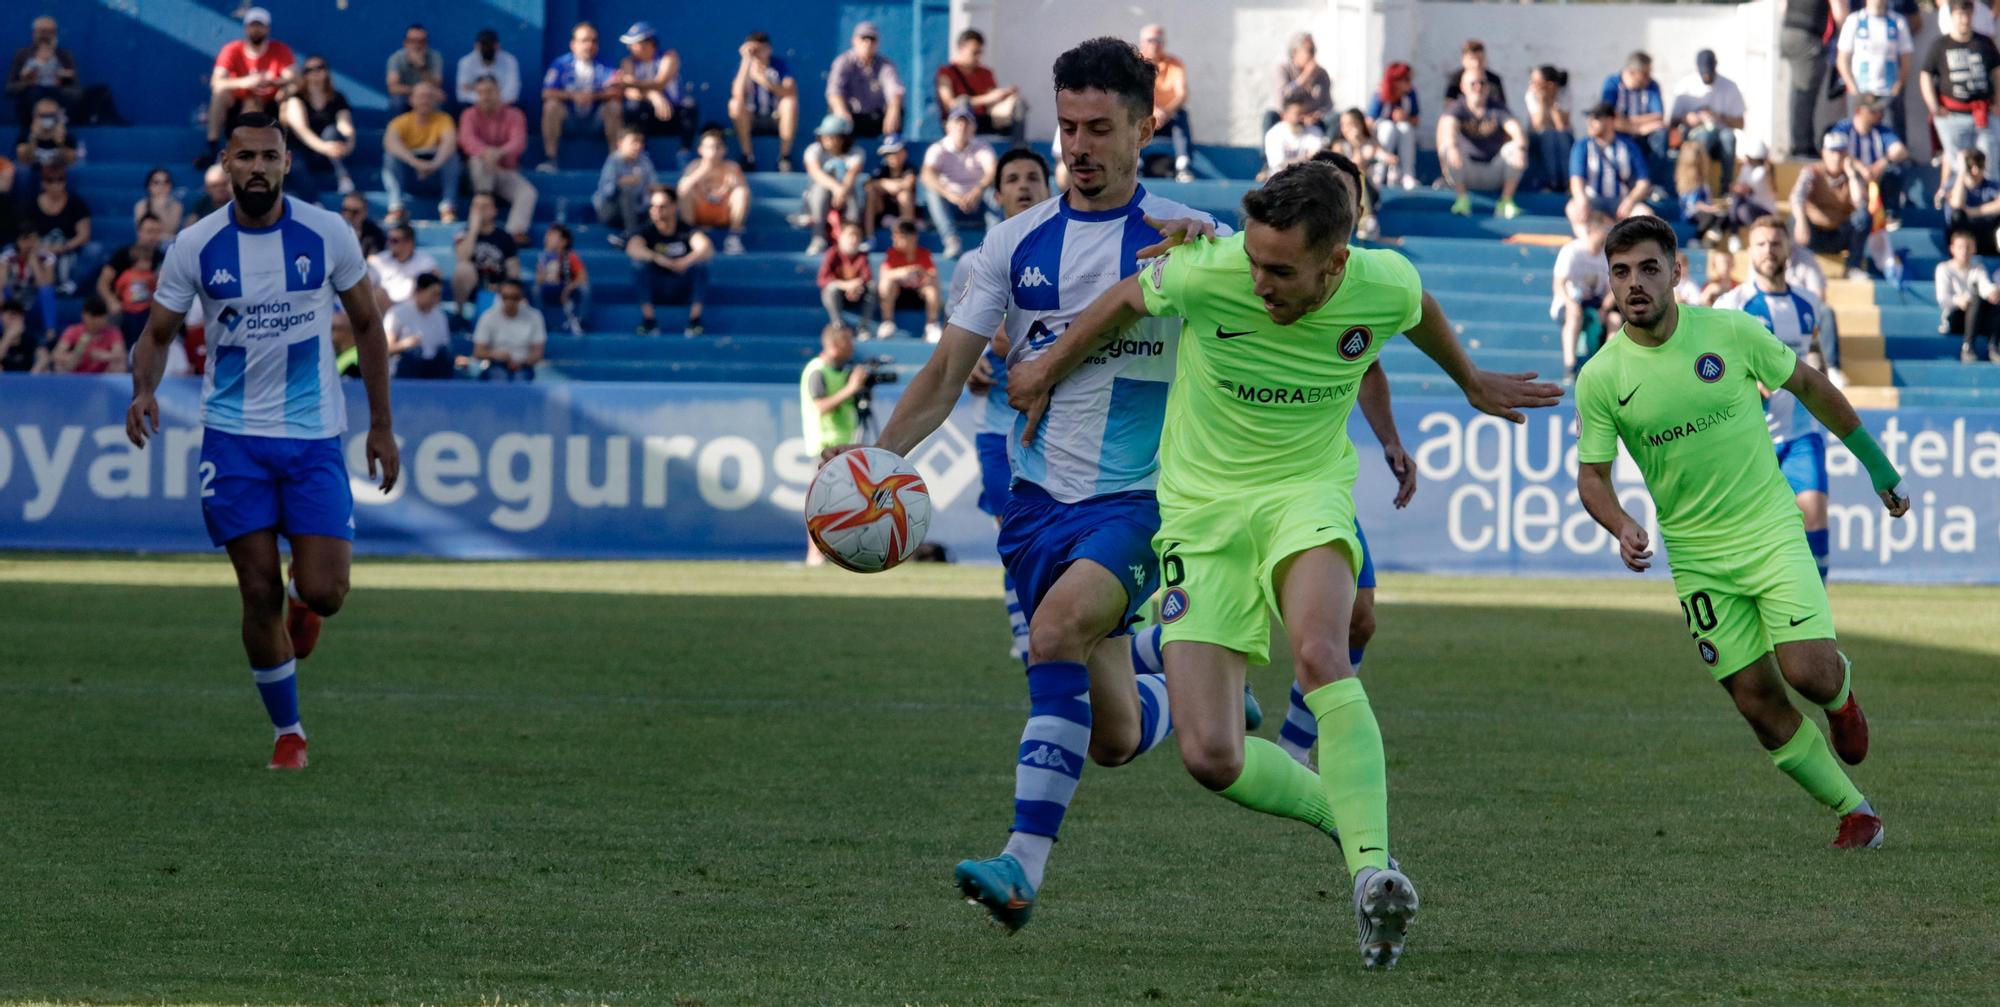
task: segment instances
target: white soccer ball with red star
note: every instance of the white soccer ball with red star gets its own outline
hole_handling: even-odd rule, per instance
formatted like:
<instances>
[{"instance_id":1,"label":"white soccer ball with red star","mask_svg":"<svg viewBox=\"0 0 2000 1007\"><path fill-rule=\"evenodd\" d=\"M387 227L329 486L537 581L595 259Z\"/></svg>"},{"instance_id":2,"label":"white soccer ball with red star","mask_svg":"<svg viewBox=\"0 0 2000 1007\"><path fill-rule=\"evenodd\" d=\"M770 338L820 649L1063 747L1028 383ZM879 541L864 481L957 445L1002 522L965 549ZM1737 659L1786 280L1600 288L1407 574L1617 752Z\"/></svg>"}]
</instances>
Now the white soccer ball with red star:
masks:
<instances>
[{"instance_id":1,"label":"white soccer ball with red star","mask_svg":"<svg viewBox=\"0 0 2000 1007\"><path fill-rule=\"evenodd\" d=\"M905 459L886 449L867 447L844 452L822 467L808 489L805 507L808 534L815 547L832 562L853 572L872 573L889 569L908 559L925 539L932 509L925 483Z\"/></svg>"}]
</instances>

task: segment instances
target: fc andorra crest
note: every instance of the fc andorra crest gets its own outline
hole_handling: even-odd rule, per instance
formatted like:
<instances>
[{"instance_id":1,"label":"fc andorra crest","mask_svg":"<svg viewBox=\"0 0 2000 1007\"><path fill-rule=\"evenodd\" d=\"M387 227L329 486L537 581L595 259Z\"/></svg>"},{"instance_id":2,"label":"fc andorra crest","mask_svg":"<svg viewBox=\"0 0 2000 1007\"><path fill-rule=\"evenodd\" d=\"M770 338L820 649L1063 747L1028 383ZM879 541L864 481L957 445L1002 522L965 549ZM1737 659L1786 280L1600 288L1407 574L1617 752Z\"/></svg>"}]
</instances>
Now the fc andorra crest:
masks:
<instances>
[{"instance_id":1,"label":"fc andorra crest","mask_svg":"<svg viewBox=\"0 0 2000 1007\"><path fill-rule=\"evenodd\" d=\"M1366 326L1354 326L1343 332L1337 341L1336 348L1342 358L1348 361L1356 361L1366 352L1372 342L1372 330Z\"/></svg>"}]
</instances>

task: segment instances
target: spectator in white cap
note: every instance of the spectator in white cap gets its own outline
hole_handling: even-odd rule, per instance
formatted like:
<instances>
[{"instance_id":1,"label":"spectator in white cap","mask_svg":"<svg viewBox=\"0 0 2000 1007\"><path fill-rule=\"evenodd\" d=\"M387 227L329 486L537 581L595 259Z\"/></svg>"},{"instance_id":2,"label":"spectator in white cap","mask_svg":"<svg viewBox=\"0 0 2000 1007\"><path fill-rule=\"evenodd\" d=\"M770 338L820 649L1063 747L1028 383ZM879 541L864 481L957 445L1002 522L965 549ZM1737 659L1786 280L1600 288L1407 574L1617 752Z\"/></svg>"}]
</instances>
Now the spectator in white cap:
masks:
<instances>
[{"instance_id":1,"label":"spectator in white cap","mask_svg":"<svg viewBox=\"0 0 2000 1007\"><path fill-rule=\"evenodd\" d=\"M1741 152L1743 163L1729 190L1731 198L1731 217L1744 232L1756 219L1775 213L1777 205L1768 143L1759 136L1747 140Z\"/></svg>"},{"instance_id":2,"label":"spectator in white cap","mask_svg":"<svg viewBox=\"0 0 2000 1007\"><path fill-rule=\"evenodd\" d=\"M637 21L618 40L629 49L617 72L617 82L623 89L623 109L625 122L651 135L671 135L677 137L680 145L679 156L683 164L692 156L699 130L695 98L683 87L680 77L680 56L676 50L660 48L654 28L647 21Z\"/></svg>"},{"instance_id":3,"label":"spectator in white cap","mask_svg":"<svg viewBox=\"0 0 2000 1007\"><path fill-rule=\"evenodd\" d=\"M945 258L957 258L963 247L957 232L959 220L982 218L987 228L997 225L1002 216L990 193L997 170L997 158L991 146L974 135L976 120L970 109L962 107L953 110L947 121L945 138L927 148L921 173L927 207L933 225L941 239Z\"/></svg>"},{"instance_id":4,"label":"spectator in white cap","mask_svg":"<svg viewBox=\"0 0 2000 1007\"><path fill-rule=\"evenodd\" d=\"M880 55L878 27L871 21L863 21L854 29L851 49L837 56L829 70L826 95L829 112L847 119L852 125L852 135L860 137L899 136L902 116L901 104L904 88L891 61Z\"/></svg>"},{"instance_id":5,"label":"spectator in white cap","mask_svg":"<svg viewBox=\"0 0 2000 1007\"><path fill-rule=\"evenodd\" d=\"M1866 279L1866 248L1873 222L1868 209L1868 177L1849 153L1849 134L1839 130L1829 130L1821 140L1821 159L1802 168L1790 194L1794 242L1819 254L1845 252L1848 279Z\"/></svg>"},{"instance_id":6,"label":"spectator in white cap","mask_svg":"<svg viewBox=\"0 0 2000 1007\"><path fill-rule=\"evenodd\" d=\"M251 7L243 14L243 38L226 43L218 53L210 78L211 96L207 120L207 144L212 150L219 144L227 123L245 112L260 112L277 118L277 97L297 81L296 59L291 49L284 43L270 38L271 14L262 7Z\"/></svg>"},{"instance_id":7,"label":"spectator in white cap","mask_svg":"<svg viewBox=\"0 0 2000 1007\"><path fill-rule=\"evenodd\" d=\"M871 236L886 222L916 219L917 172L910 164L908 151L901 138L890 138L883 141L877 148L878 166L865 184L866 200L866 234Z\"/></svg>"}]
</instances>

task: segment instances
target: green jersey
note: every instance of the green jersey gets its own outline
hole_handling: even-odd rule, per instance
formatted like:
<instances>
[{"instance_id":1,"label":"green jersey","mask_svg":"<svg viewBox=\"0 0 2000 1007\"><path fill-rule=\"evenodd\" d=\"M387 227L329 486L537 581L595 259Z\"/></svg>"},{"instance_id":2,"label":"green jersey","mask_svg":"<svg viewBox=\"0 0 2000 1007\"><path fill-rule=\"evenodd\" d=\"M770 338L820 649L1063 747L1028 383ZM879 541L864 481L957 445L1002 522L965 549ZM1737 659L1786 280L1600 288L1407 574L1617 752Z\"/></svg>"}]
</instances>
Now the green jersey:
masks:
<instances>
[{"instance_id":1,"label":"green jersey","mask_svg":"<svg viewBox=\"0 0 2000 1007\"><path fill-rule=\"evenodd\" d=\"M859 425L858 409L852 398L826 413L819 413L814 400L837 393L846 385L852 364L846 368L834 368L816 355L805 367L800 379L800 396L806 449L816 455L826 447L849 443L855 440Z\"/></svg>"},{"instance_id":2,"label":"green jersey","mask_svg":"<svg viewBox=\"0 0 2000 1007\"><path fill-rule=\"evenodd\" d=\"M1256 293L1241 233L1227 238L1181 246L1144 267L1140 283L1149 313L1184 318L1175 379L1171 386L1161 437L1160 497L1211 499L1239 492L1245 487L1320 481L1349 488L1357 466L1346 426L1363 374L1379 354L1383 341L1415 326L1421 315L1422 285L1414 267L1395 251L1352 248L1340 286L1327 303L1287 327L1273 323Z\"/></svg>"},{"instance_id":3,"label":"green jersey","mask_svg":"<svg viewBox=\"0 0 2000 1007\"><path fill-rule=\"evenodd\" d=\"M1579 423L1578 462L1613 462L1621 439L1642 472L1668 548L1681 558L1714 558L1774 536L1802 534L1802 517L1771 447L1759 384L1775 390L1791 378L1799 357L1748 315L1737 311L1681 306L1676 331L1659 347L1640 346L1620 331L1583 367L1575 386Z\"/></svg>"}]
</instances>

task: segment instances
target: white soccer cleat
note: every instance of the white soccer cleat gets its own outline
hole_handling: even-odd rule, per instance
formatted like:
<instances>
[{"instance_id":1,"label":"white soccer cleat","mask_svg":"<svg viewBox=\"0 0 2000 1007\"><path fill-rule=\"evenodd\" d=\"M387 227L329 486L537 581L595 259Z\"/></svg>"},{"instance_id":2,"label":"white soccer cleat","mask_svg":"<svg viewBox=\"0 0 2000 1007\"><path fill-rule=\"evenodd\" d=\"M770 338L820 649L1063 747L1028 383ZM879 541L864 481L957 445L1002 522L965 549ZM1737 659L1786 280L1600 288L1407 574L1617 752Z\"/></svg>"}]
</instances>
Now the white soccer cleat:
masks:
<instances>
[{"instance_id":1,"label":"white soccer cleat","mask_svg":"<svg viewBox=\"0 0 2000 1007\"><path fill-rule=\"evenodd\" d=\"M1393 867L1388 869L1368 869L1356 876L1354 897L1360 948L1365 969L1394 968L1403 951L1407 929L1416 917L1419 905L1418 893L1407 877Z\"/></svg>"}]
</instances>

